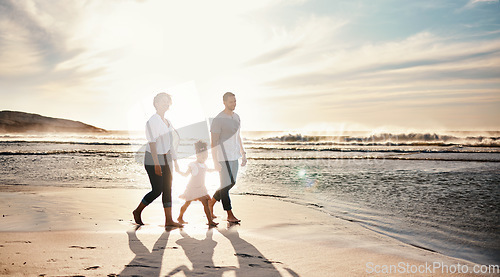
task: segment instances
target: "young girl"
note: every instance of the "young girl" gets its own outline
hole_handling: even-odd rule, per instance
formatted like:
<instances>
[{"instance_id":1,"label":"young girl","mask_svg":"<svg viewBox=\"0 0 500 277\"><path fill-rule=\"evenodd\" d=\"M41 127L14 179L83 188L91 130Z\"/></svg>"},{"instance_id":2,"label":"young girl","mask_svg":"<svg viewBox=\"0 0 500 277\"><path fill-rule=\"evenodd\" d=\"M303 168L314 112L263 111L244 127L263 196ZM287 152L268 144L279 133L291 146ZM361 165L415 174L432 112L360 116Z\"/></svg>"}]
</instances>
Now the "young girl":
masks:
<instances>
[{"instance_id":1,"label":"young girl","mask_svg":"<svg viewBox=\"0 0 500 277\"><path fill-rule=\"evenodd\" d=\"M195 200L202 202L208 221L208 225L214 227L219 224L213 221L208 203L211 198L209 195L205 186L205 175L207 171L211 172L216 170L214 169L210 169L204 164L208 157L207 148L207 143L200 141L195 143L195 147L197 159L195 162L191 162L186 172L182 172L178 169L175 170L183 176L188 177L191 173L191 177L184 193L178 197L186 200L185 204L181 208L178 220L181 224L188 223L183 220L183 216L190 203Z\"/></svg>"}]
</instances>

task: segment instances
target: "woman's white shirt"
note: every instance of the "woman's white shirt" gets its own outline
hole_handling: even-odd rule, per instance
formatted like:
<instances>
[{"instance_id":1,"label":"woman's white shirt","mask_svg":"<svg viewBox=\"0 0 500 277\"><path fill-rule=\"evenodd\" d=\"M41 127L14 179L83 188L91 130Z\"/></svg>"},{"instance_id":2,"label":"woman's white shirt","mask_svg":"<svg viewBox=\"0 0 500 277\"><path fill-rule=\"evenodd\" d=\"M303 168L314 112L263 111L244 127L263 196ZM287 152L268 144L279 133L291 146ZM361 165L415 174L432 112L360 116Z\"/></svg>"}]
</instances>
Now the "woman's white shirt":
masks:
<instances>
[{"instance_id":1,"label":"woman's white shirt","mask_svg":"<svg viewBox=\"0 0 500 277\"><path fill-rule=\"evenodd\" d=\"M169 126L162 120L161 116L155 113L146 123L146 137L148 142L147 146L146 151L151 152L149 143L155 142L156 146L157 154L167 154L170 150L173 160L177 159L175 148L173 145L173 140L174 130L171 123L167 120Z\"/></svg>"}]
</instances>

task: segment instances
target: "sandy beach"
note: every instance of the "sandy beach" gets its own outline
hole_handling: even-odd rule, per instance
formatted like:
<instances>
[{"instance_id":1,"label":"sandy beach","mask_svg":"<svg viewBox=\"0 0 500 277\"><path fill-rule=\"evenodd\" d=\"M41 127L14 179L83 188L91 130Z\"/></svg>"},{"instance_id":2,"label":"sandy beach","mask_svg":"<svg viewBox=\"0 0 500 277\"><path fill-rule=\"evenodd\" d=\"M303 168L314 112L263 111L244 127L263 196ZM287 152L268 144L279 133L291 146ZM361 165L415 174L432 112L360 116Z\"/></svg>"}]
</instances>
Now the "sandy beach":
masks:
<instances>
[{"instance_id":1,"label":"sandy beach","mask_svg":"<svg viewBox=\"0 0 500 277\"><path fill-rule=\"evenodd\" d=\"M200 202L193 203L185 215L185 220L189 222L183 229L165 231L161 201L156 201L144 211L143 220L147 224L138 228L132 221L131 210L146 191L134 189L98 189L19 186L1 186L0 199L1 220L0 229L0 275L9 276L207 276L367 276L379 273L392 276L424 273L428 276L470 276L475 264L404 244L394 239L375 233L354 222L350 222L325 213L313 206L309 207L274 198L249 195L233 195L233 210L242 221L240 225L229 226L220 205L216 205L218 228L208 229ZM173 214L178 215L179 203L174 203ZM470 274L459 274L467 267Z\"/></svg>"}]
</instances>

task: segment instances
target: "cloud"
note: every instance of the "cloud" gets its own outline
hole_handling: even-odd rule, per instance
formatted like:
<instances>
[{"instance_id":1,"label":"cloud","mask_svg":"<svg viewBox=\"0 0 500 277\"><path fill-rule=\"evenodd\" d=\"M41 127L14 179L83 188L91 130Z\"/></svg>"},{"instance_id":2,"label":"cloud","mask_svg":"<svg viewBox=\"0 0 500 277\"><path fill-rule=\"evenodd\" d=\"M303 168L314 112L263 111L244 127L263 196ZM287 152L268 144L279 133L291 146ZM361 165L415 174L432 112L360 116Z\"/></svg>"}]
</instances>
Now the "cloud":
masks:
<instances>
[{"instance_id":1,"label":"cloud","mask_svg":"<svg viewBox=\"0 0 500 277\"><path fill-rule=\"evenodd\" d=\"M2 62L0 66L0 82L5 86L25 87L23 91L34 94L48 92L54 93L66 89L74 89L89 81L103 69L97 65L92 68L84 66L89 63L88 55L86 61L77 63L71 62L83 55L86 49L84 45L70 44L77 27L77 20L85 10L79 5L69 2L54 3L50 2L16 1L2 1L0 5L0 12L2 16L0 20L0 58Z\"/></svg>"},{"instance_id":2,"label":"cloud","mask_svg":"<svg viewBox=\"0 0 500 277\"><path fill-rule=\"evenodd\" d=\"M498 0L470 0L467 5L473 5L481 3L498 3Z\"/></svg>"},{"instance_id":3,"label":"cloud","mask_svg":"<svg viewBox=\"0 0 500 277\"><path fill-rule=\"evenodd\" d=\"M469 0L469 2L464 6L460 9L458 10L461 11L474 8L476 6L482 4L499 4L499 1L497 0Z\"/></svg>"},{"instance_id":4,"label":"cloud","mask_svg":"<svg viewBox=\"0 0 500 277\"><path fill-rule=\"evenodd\" d=\"M337 40L336 35L338 31L348 24L349 20L339 17L333 18L326 16L307 15L296 19L291 24L285 25L277 25L265 26L264 37L253 51L253 53L259 53L253 56L248 60L242 63L243 70L242 73L253 78L259 82L273 81L269 79L283 78L303 74L307 72L322 70L326 66L328 66L327 60L332 50L339 48L343 43ZM252 66L258 66L253 69Z\"/></svg>"},{"instance_id":5,"label":"cloud","mask_svg":"<svg viewBox=\"0 0 500 277\"><path fill-rule=\"evenodd\" d=\"M426 32L409 37L401 41L395 41L377 44L366 44L356 48L336 51L323 60L324 67L318 69L272 80L266 83L271 87L303 92L307 88L335 88L351 82L359 82L357 87L362 87L369 82L372 86L375 82L390 84L396 81L411 85L421 80L427 80L427 85L434 81L447 80L479 80L496 79L499 68L492 60L500 60L500 40L493 40L482 43L474 42L453 42ZM310 52L316 49L309 49Z\"/></svg>"},{"instance_id":6,"label":"cloud","mask_svg":"<svg viewBox=\"0 0 500 277\"><path fill-rule=\"evenodd\" d=\"M279 49L273 50L269 52L262 54L259 56L254 58L249 61L244 63L244 65L251 66L252 66L269 63L278 60L283 57L292 52L298 48L297 46L286 46Z\"/></svg>"},{"instance_id":7,"label":"cloud","mask_svg":"<svg viewBox=\"0 0 500 277\"><path fill-rule=\"evenodd\" d=\"M293 74L286 75L279 73L278 66L274 63L266 64L267 69L258 68L267 74L266 80L261 86L270 92L266 98L268 102L275 103L273 109L283 108L283 115L303 124L323 118L330 118L342 121L363 120L357 122L370 122L375 125L376 120L391 120L389 114L393 112L399 112L403 118L412 116L401 109L407 108L414 112L421 111L417 118L424 118L431 115L442 118L446 116L437 111L450 111L450 106L459 110L470 106L482 107L485 112L495 103L500 104L500 39L462 40L455 36L439 36L427 31L403 39L377 43L368 42L357 47L344 47L333 46L330 51L315 46L325 44L320 43L294 50L279 60L280 64L300 64L301 56L324 53L321 60L315 59L316 66L307 66ZM410 124L421 124L417 119ZM365 118L370 113L373 119ZM482 109L474 109L476 113ZM469 119L463 121L471 123Z\"/></svg>"}]
</instances>

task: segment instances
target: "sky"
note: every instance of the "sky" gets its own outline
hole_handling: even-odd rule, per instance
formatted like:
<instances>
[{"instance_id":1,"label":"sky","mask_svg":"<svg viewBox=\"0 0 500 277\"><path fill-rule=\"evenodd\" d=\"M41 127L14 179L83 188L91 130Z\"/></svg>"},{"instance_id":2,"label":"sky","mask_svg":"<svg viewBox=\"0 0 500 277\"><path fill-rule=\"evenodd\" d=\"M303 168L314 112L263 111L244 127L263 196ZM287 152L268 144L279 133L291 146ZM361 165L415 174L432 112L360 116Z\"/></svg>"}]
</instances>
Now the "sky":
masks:
<instances>
[{"instance_id":1,"label":"sky","mask_svg":"<svg viewBox=\"0 0 500 277\"><path fill-rule=\"evenodd\" d=\"M430 1L378 0L314 1L300 0L206 1L128 0L64 1L0 0L0 110L14 110L76 120L110 130L141 129L149 116L153 113L152 98L156 93L167 92L173 96L173 107L166 115L176 127L211 118L223 109L222 96L227 90L235 93L237 100L236 112L241 116L243 130L316 131L361 130L500 130L500 4L498 0L450 0Z\"/></svg>"}]
</instances>

